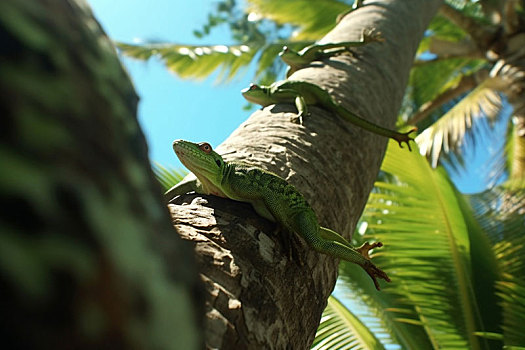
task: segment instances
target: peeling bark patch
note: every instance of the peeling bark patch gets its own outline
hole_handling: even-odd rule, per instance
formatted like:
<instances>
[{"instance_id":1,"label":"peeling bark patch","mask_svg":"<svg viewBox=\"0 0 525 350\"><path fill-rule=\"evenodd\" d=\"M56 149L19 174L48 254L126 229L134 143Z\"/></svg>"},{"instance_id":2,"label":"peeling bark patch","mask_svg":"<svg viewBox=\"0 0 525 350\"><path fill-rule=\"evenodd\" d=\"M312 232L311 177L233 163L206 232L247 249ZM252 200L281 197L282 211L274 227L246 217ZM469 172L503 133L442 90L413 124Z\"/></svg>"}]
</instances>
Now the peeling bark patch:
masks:
<instances>
[{"instance_id":1,"label":"peeling bark patch","mask_svg":"<svg viewBox=\"0 0 525 350\"><path fill-rule=\"evenodd\" d=\"M275 244L266 234L262 233L260 234L259 235L259 253L263 259L270 263L274 263L274 254L276 245Z\"/></svg>"},{"instance_id":2,"label":"peeling bark patch","mask_svg":"<svg viewBox=\"0 0 525 350\"><path fill-rule=\"evenodd\" d=\"M304 275L312 276L311 267L317 268L318 255L299 243L291 242L293 251L305 264L298 264L298 260L285 258L289 251L284 246L282 235L289 233L277 232L275 224L260 218L249 205L225 199L209 197L203 210L197 213L192 205L183 203L195 203L191 194L177 204L170 204L169 208L178 230L184 238L194 243L198 261L202 268L201 277L206 287L208 296L206 306L208 314L206 328L214 328L213 332L208 334L207 345L213 348L220 348L224 344L238 341L241 344L258 344L256 348L266 348L271 343L273 348L285 348L289 345L285 339L289 339L289 334L296 334L297 330L284 328L287 318L297 319L304 305L310 304L312 292L325 296L319 285L320 290L311 290L313 284L310 278L309 286L303 285ZM301 327L315 328L318 317L313 320L301 320ZM281 300L290 300L294 303L284 310L280 305ZM209 215L217 225L212 228L206 222ZM291 287L283 289L283 283ZM218 209L212 210L206 206L211 206ZM318 309L319 317L322 309Z\"/></svg>"},{"instance_id":3,"label":"peeling bark patch","mask_svg":"<svg viewBox=\"0 0 525 350\"><path fill-rule=\"evenodd\" d=\"M231 299L228 301L228 305L229 309L240 309L242 305L240 301L236 299Z\"/></svg>"},{"instance_id":4,"label":"peeling bark patch","mask_svg":"<svg viewBox=\"0 0 525 350\"><path fill-rule=\"evenodd\" d=\"M202 200L196 199L196 195L185 195L168 206L177 229L183 238L194 243L196 255L201 267L201 276L207 291L206 309L208 314L206 328L215 328L206 340L208 347L219 348L225 344L251 344L256 348L285 348L290 345L287 340L306 329L315 329L319 320L327 294L327 285L332 286L335 279L335 259L329 260L310 250L296 235L276 230L275 224L259 217L250 205L212 196ZM314 317L301 317L305 305L312 305L315 310ZM311 338L301 340L304 348ZM322 275L319 281L313 281L314 276L320 277L318 273ZM287 326L294 323L298 328ZM327 267L319 270L320 264ZM292 258L286 258L291 252Z\"/></svg>"},{"instance_id":5,"label":"peeling bark patch","mask_svg":"<svg viewBox=\"0 0 525 350\"><path fill-rule=\"evenodd\" d=\"M222 347L223 334L227 331L228 327L232 327L232 326L225 317L220 314L216 309L212 309L206 313L206 323L207 323L205 332L206 340L207 344L209 348L221 349Z\"/></svg>"}]
</instances>

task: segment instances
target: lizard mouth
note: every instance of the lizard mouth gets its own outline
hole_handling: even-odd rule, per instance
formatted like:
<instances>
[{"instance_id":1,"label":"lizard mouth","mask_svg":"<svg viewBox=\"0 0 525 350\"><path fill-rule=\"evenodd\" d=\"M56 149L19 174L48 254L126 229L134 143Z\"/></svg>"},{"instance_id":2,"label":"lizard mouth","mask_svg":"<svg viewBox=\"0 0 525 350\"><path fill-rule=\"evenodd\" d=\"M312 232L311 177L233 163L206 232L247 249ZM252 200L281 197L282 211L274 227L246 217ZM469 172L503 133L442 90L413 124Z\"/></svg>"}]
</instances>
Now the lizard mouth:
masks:
<instances>
[{"instance_id":1,"label":"lizard mouth","mask_svg":"<svg viewBox=\"0 0 525 350\"><path fill-rule=\"evenodd\" d=\"M187 154L186 149L185 149L183 144L179 144L174 147L174 150L176 154L181 160L182 162L182 158L186 158Z\"/></svg>"},{"instance_id":2,"label":"lizard mouth","mask_svg":"<svg viewBox=\"0 0 525 350\"><path fill-rule=\"evenodd\" d=\"M187 153L180 149L175 152L181 162L184 166L188 167L189 163L187 160Z\"/></svg>"},{"instance_id":3,"label":"lizard mouth","mask_svg":"<svg viewBox=\"0 0 525 350\"><path fill-rule=\"evenodd\" d=\"M195 164L191 161L191 157L190 156L192 152L183 148L184 147L178 147L174 150L177 156L183 165L192 171L194 171L196 167L198 168L197 164Z\"/></svg>"}]
</instances>

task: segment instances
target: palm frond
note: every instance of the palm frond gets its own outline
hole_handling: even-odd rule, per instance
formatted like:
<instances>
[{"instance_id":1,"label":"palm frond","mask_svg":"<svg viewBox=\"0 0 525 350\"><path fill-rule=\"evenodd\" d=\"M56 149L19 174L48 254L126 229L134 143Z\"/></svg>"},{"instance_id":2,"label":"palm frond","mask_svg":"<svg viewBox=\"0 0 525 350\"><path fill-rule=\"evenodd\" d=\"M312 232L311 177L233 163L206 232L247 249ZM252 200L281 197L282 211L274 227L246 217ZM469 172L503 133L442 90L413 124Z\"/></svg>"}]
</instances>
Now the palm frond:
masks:
<instances>
[{"instance_id":1,"label":"palm frond","mask_svg":"<svg viewBox=\"0 0 525 350\"><path fill-rule=\"evenodd\" d=\"M405 349L434 349L438 347L428 336L422 321L418 317L417 311L413 303L409 301L403 291L399 292L391 288L381 292L377 292L371 283L367 274L353 264L342 261L340 265L338 283L336 289L341 290L355 305L358 301L365 306L354 312L378 337L383 344L398 344ZM362 237L358 236L355 241L359 246L362 242ZM369 320L374 320L373 324Z\"/></svg>"},{"instance_id":2,"label":"palm frond","mask_svg":"<svg viewBox=\"0 0 525 350\"><path fill-rule=\"evenodd\" d=\"M166 191L182 180L187 173L183 170L178 170L170 168L167 168L157 163L154 163L153 168L154 173L157 179L160 183L164 190Z\"/></svg>"},{"instance_id":3,"label":"palm frond","mask_svg":"<svg viewBox=\"0 0 525 350\"><path fill-rule=\"evenodd\" d=\"M514 137L512 119L510 117L511 111L509 106L504 106L502 113L508 119L505 125L505 131L500 131L496 128L492 131L494 134L493 138L489 133L488 137L493 139L497 137L497 144L495 144L495 150L486 163L486 168L491 170L485 174L485 180L487 184L486 188L491 188L503 181L508 181L511 172L514 164L519 164L523 162L519 159L515 159L513 155L514 145ZM504 133L504 137L498 136Z\"/></svg>"},{"instance_id":4,"label":"palm frond","mask_svg":"<svg viewBox=\"0 0 525 350\"><path fill-rule=\"evenodd\" d=\"M154 43L150 44L134 45L123 43L116 43L119 50L126 56L136 59L146 61L153 57L161 59L168 69L182 78L191 79L205 79L213 73L219 71L218 81L222 82L231 80L243 69L247 68L252 62L256 62L256 73L254 79L262 84L274 82L277 73L283 70L285 66L277 56L285 45L297 50L312 43L311 41L289 43L280 41L275 43L263 45L229 45L197 45L163 44ZM268 75L274 79L264 79Z\"/></svg>"},{"instance_id":5,"label":"palm frond","mask_svg":"<svg viewBox=\"0 0 525 350\"><path fill-rule=\"evenodd\" d=\"M445 85L440 93L431 100L425 103L414 113L410 113L411 115L407 120L406 124L411 125L428 126L435 115L439 116L445 113L447 107L450 108L449 105L476 87L479 83L487 78L489 74L488 69L480 69L470 74L460 74L456 79L452 79Z\"/></svg>"},{"instance_id":6,"label":"palm frond","mask_svg":"<svg viewBox=\"0 0 525 350\"><path fill-rule=\"evenodd\" d=\"M495 284L497 280L501 278L501 270L498 264L497 257L492 248L489 236L490 232L487 232L476 217L475 212L469 203L468 196L457 193L458 204L468 229L469 240L470 244L470 260L472 280L472 287L477 307L475 311L479 329L476 333L492 333L499 332L502 320L502 312L501 307L498 303L497 293ZM486 337L478 339L488 348L501 347L501 342L494 344L488 341Z\"/></svg>"},{"instance_id":7,"label":"palm frond","mask_svg":"<svg viewBox=\"0 0 525 350\"><path fill-rule=\"evenodd\" d=\"M311 348L316 350L327 349L385 349L371 330L366 327L349 309L334 296L329 296L328 303L323 313L319 327L317 331L316 336Z\"/></svg>"},{"instance_id":8,"label":"palm frond","mask_svg":"<svg viewBox=\"0 0 525 350\"><path fill-rule=\"evenodd\" d=\"M285 1L277 0L248 0L248 11L255 13L261 16L272 20L279 24L290 24L298 28L293 35L293 40L317 40L323 36L335 26L337 16L351 7L341 1L333 0L314 1L306 0L289 0Z\"/></svg>"},{"instance_id":9,"label":"palm frond","mask_svg":"<svg viewBox=\"0 0 525 350\"><path fill-rule=\"evenodd\" d=\"M384 293L397 293L400 299L411 305L410 314L415 313L409 317L400 320L424 327L430 343L440 348L480 348L479 340L473 333L484 329L474 294L470 261L472 235L480 235L479 231L469 232L468 221L463 212L459 202L459 193L455 190L442 169L432 170L423 157L416 153L407 154L394 147L389 147L381 170L396 176L395 183L376 182L377 191L370 196L363 218L368 224L370 231L365 237L385 242L385 247L375 258L377 265L383 267L391 276L393 283L385 287ZM491 251L485 246L482 256L491 257ZM396 310L395 304L390 307Z\"/></svg>"},{"instance_id":10,"label":"palm frond","mask_svg":"<svg viewBox=\"0 0 525 350\"><path fill-rule=\"evenodd\" d=\"M117 46L124 55L141 60L147 60L153 57L157 57L164 61L167 68L178 75L182 78L189 78L204 79L218 69L220 70L221 78L227 80L232 78L238 73L239 69L247 66L253 59L257 51L262 47L249 47L246 45L234 45L230 46L222 45L211 45L213 46L199 45L161 44L157 43L140 45L134 45L122 43L117 43Z\"/></svg>"},{"instance_id":11,"label":"palm frond","mask_svg":"<svg viewBox=\"0 0 525 350\"><path fill-rule=\"evenodd\" d=\"M508 347L515 346L520 346L525 348L525 338L523 330L523 326L525 323L525 281L518 279L511 275L505 275L505 280L498 282L497 287L499 291L499 295L503 301L502 303L505 311L504 316L503 330L504 334L503 341Z\"/></svg>"},{"instance_id":12,"label":"palm frond","mask_svg":"<svg viewBox=\"0 0 525 350\"><path fill-rule=\"evenodd\" d=\"M506 346L525 346L525 333L522 328L525 323L525 210L525 183L521 183L521 187L516 187L515 183L509 184L505 184L479 194L473 195L468 197L471 204L475 211L477 220L488 234L493 246L494 253L498 258L497 262L502 276L496 283L497 295L501 298L502 316L503 341Z\"/></svg>"},{"instance_id":13,"label":"palm frond","mask_svg":"<svg viewBox=\"0 0 525 350\"><path fill-rule=\"evenodd\" d=\"M450 59L435 61L428 61L427 63L416 65L411 70L407 96L418 110L424 104L434 99L440 94L447 90L455 87L461 80L465 76L473 74L482 68L485 63L481 60L466 58L450 58Z\"/></svg>"},{"instance_id":14,"label":"palm frond","mask_svg":"<svg viewBox=\"0 0 525 350\"><path fill-rule=\"evenodd\" d=\"M417 136L416 140L422 152L431 159L432 166L436 168L442 149L447 153L451 150L457 151L464 141L465 135L481 118L485 118L491 121L495 120L501 110L502 102L499 91L503 88L502 84L503 80L497 77L487 79L480 84L437 121Z\"/></svg>"}]
</instances>

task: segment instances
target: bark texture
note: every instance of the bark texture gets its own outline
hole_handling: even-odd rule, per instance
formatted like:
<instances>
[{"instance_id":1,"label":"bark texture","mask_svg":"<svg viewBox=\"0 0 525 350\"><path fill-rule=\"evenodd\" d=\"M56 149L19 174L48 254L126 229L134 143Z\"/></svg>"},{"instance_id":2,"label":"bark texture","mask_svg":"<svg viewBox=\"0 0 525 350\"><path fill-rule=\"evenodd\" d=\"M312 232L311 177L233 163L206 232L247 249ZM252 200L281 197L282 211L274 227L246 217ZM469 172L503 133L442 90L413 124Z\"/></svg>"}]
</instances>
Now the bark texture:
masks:
<instances>
[{"instance_id":1,"label":"bark texture","mask_svg":"<svg viewBox=\"0 0 525 350\"><path fill-rule=\"evenodd\" d=\"M177 198L169 207L175 226L185 239L194 243L207 291L206 344L212 348L232 349L289 348L305 349L312 343L320 317L336 281L338 261L309 249L302 240L285 232L276 232L274 225L257 216L251 207L245 204L213 197L188 195ZM312 205L322 226L330 227L349 239L375 180L385 149L387 140L355 127L320 109L313 107L302 125L290 123L290 117L295 111L293 106L280 104L257 111L232 134L218 149L225 159L254 164L276 173L297 187ZM355 50L355 56L344 55L322 62L314 62L310 67L297 71L289 79L312 82L326 89L346 108L371 121L390 128L394 126L416 50L426 27L442 1L392 0L367 2L365 6L347 15L321 42L336 42L356 40L364 29L376 28L387 41L383 44L373 43Z\"/></svg>"},{"instance_id":2,"label":"bark texture","mask_svg":"<svg viewBox=\"0 0 525 350\"><path fill-rule=\"evenodd\" d=\"M203 303L195 291L199 284L193 255L173 229L157 183L150 168L145 140L136 118L137 97L112 45L101 29L84 1L64 0L2 0L0 4L0 203L0 331L3 349L188 349L202 347L202 338L198 332L199 308Z\"/></svg>"}]
</instances>

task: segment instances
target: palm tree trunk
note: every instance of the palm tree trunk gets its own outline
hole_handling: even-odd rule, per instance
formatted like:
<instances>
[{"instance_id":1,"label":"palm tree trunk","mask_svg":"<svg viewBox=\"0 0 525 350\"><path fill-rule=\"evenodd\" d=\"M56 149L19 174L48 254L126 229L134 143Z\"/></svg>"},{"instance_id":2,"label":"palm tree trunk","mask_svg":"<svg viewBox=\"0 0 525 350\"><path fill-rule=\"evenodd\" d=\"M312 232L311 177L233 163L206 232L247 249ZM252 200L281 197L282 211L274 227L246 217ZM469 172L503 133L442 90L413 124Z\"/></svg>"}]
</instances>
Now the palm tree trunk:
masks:
<instances>
[{"instance_id":1,"label":"palm tree trunk","mask_svg":"<svg viewBox=\"0 0 525 350\"><path fill-rule=\"evenodd\" d=\"M509 180L519 182L517 181L525 182L525 104L521 98L519 102L517 99L510 99L511 102L514 108L512 119L513 126L512 129L513 134L511 139L513 140L511 154L512 152L512 158L509 171Z\"/></svg>"},{"instance_id":2,"label":"palm tree trunk","mask_svg":"<svg viewBox=\"0 0 525 350\"><path fill-rule=\"evenodd\" d=\"M248 205L214 197L187 195L177 199L176 203L169 206L175 226L186 240L193 242L202 268L201 274L207 288L206 343L211 348L308 348L313 340L320 317L336 281L338 261L310 250L299 238L290 238L289 233L277 232L272 224L257 216ZM317 213L321 225L331 228L350 238L375 180L387 143L385 139L357 128L318 108L311 108L311 115L306 117L302 126L290 122L290 113L295 113L292 105L276 105L254 112L218 149L225 158L261 166L285 178L302 192ZM351 41L359 37L363 29L374 29L380 32L387 42L369 44L353 56L340 56L295 72L289 79L313 82L331 92L333 97L345 107L369 120L386 127L394 127L417 46L429 22L441 4L441 0L384 0L371 3L347 15L321 42ZM291 255L286 244L290 239L293 247Z\"/></svg>"},{"instance_id":3,"label":"palm tree trunk","mask_svg":"<svg viewBox=\"0 0 525 350\"><path fill-rule=\"evenodd\" d=\"M136 117L137 97L111 43L101 30L84 0L2 0L0 6L0 181L0 327L3 349L190 349L203 347L199 315L203 302L194 291L200 286L195 261L187 244L175 234L148 159L146 143Z\"/></svg>"}]
</instances>

